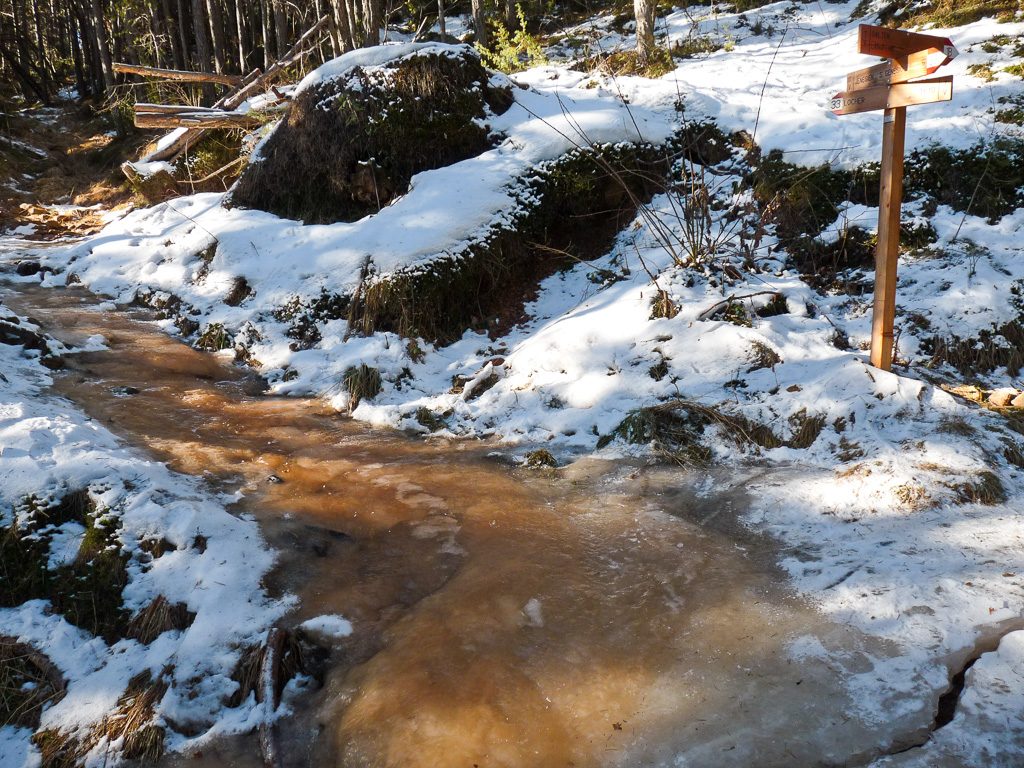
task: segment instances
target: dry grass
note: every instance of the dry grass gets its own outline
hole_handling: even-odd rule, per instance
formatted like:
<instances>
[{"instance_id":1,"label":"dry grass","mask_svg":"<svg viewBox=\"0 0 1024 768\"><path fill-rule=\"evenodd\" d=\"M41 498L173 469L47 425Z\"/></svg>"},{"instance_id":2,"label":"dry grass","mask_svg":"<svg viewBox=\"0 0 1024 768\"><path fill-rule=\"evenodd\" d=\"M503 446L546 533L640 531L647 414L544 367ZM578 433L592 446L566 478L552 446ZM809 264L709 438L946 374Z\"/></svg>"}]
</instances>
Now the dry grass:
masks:
<instances>
[{"instance_id":1,"label":"dry grass","mask_svg":"<svg viewBox=\"0 0 1024 768\"><path fill-rule=\"evenodd\" d=\"M163 632L187 629L195 619L195 614L189 611L184 603L171 604L161 595L154 599L148 606L138 613L129 621L125 633L126 637L135 639L145 645L151 644Z\"/></svg>"},{"instance_id":2,"label":"dry grass","mask_svg":"<svg viewBox=\"0 0 1024 768\"><path fill-rule=\"evenodd\" d=\"M154 680L147 670L130 680L124 693L118 701L117 709L89 734L89 744L95 744L105 738L109 744L122 740L125 757L146 762L154 762L162 756L164 748L164 729L152 722L155 708L167 691L168 683L161 677Z\"/></svg>"},{"instance_id":3,"label":"dry grass","mask_svg":"<svg viewBox=\"0 0 1024 768\"><path fill-rule=\"evenodd\" d=\"M343 373L343 384L349 395L349 412L355 409L362 400L371 400L382 391L382 379L379 369L362 363L358 366L351 366Z\"/></svg>"},{"instance_id":4,"label":"dry grass","mask_svg":"<svg viewBox=\"0 0 1024 768\"><path fill-rule=\"evenodd\" d=\"M1006 501L1007 495L1004 487L998 476L990 471L985 471L976 474L975 479L951 486L957 494L958 500L962 503L976 503L986 505L994 505Z\"/></svg>"},{"instance_id":5,"label":"dry grass","mask_svg":"<svg viewBox=\"0 0 1024 768\"><path fill-rule=\"evenodd\" d=\"M60 700L65 694L65 684L61 674L48 658L28 645L9 637L0 636L0 726L13 725L18 727L37 728L43 708Z\"/></svg>"}]
</instances>

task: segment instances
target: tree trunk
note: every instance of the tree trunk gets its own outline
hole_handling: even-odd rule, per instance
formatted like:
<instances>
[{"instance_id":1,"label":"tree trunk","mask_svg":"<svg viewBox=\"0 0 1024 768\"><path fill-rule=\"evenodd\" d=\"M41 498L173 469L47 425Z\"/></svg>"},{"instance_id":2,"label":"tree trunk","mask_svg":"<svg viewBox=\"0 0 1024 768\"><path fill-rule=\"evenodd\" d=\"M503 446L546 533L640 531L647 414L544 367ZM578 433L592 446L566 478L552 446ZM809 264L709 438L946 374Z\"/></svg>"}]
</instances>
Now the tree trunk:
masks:
<instances>
[{"instance_id":1,"label":"tree trunk","mask_svg":"<svg viewBox=\"0 0 1024 768\"><path fill-rule=\"evenodd\" d=\"M82 51L80 45L80 37L85 35L77 25L77 20L71 8L66 8L68 38L70 42L71 54L75 73L76 85L79 97L84 98L89 92L89 87L85 75Z\"/></svg>"},{"instance_id":2,"label":"tree trunk","mask_svg":"<svg viewBox=\"0 0 1024 768\"><path fill-rule=\"evenodd\" d=\"M472 0L471 6L476 43L482 47L489 48L489 35L482 0Z\"/></svg>"},{"instance_id":3,"label":"tree trunk","mask_svg":"<svg viewBox=\"0 0 1024 768\"><path fill-rule=\"evenodd\" d=\"M225 51L223 27L223 20L219 0L206 0L206 6L211 34L215 72L222 73L225 68Z\"/></svg>"},{"instance_id":4,"label":"tree trunk","mask_svg":"<svg viewBox=\"0 0 1024 768\"><path fill-rule=\"evenodd\" d=\"M274 27L276 42L276 58L279 59L284 56L287 49L288 32L287 29L287 20L283 0L271 0L273 15Z\"/></svg>"},{"instance_id":5,"label":"tree trunk","mask_svg":"<svg viewBox=\"0 0 1024 768\"><path fill-rule=\"evenodd\" d=\"M654 22L656 6L654 0L634 0L634 7L636 23L636 47L638 63L643 67L648 66L653 60L655 53Z\"/></svg>"},{"instance_id":6,"label":"tree trunk","mask_svg":"<svg viewBox=\"0 0 1024 768\"><path fill-rule=\"evenodd\" d=\"M178 69L185 69L186 66L180 38L178 34L178 29L180 25L179 21L173 18L170 8L169 0L161 0L161 8L164 19L164 26L171 51L173 66Z\"/></svg>"},{"instance_id":7,"label":"tree trunk","mask_svg":"<svg viewBox=\"0 0 1024 768\"><path fill-rule=\"evenodd\" d=\"M197 69L206 70L210 68L211 56L207 22L205 16L203 0L191 0L192 17Z\"/></svg>"},{"instance_id":8,"label":"tree trunk","mask_svg":"<svg viewBox=\"0 0 1024 768\"><path fill-rule=\"evenodd\" d=\"M103 80L104 90L108 91L113 89L115 83L113 73L111 56L106 32L105 21L101 0L92 0L91 5L93 30L95 38Z\"/></svg>"},{"instance_id":9,"label":"tree trunk","mask_svg":"<svg viewBox=\"0 0 1024 768\"><path fill-rule=\"evenodd\" d=\"M437 0L438 10L439 33L443 38L446 34L446 28L445 17L446 9L444 0Z\"/></svg>"},{"instance_id":10,"label":"tree trunk","mask_svg":"<svg viewBox=\"0 0 1024 768\"><path fill-rule=\"evenodd\" d=\"M374 46L380 44L380 30L381 4L380 0L363 0L364 30L365 35L364 37L366 46Z\"/></svg>"},{"instance_id":11,"label":"tree trunk","mask_svg":"<svg viewBox=\"0 0 1024 768\"><path fill-rule=\"evenodd\" d=\"M245 73L249 70L248 57L247 40L245 28L244 17L243 0L235 0L234 7L237 36L239 63L239 72Z\"/></svg>"}]
</instances>

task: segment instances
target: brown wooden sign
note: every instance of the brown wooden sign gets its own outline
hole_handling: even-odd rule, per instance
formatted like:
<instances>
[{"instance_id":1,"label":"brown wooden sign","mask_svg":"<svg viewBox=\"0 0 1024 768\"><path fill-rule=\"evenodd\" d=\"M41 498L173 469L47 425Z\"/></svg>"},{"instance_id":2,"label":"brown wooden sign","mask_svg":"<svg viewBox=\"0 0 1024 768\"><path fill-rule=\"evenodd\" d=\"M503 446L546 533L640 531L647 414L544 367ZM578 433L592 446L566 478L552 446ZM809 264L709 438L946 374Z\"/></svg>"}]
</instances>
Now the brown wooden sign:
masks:
<instances>
[{"instance_id":1,"label":"brown wooden sign","mask_svg":"<svg viewBox=\"0 0 1024 768\"><path fill-rule=\"evenodd\" d=\"M950 39L936 36L914 33L877 26L867 25L860 25L858 29L858 53L889 58L898 58L913 53L931 48L935 48L942 52L950 61L957 56L958 52Z\"/></svg>"},{"instance_id":2,"label":"brown wooden sign","mask_svg":"<svg viewBox=\"0 0 1024 768\"><path fill-rule=\"evenodd\" d=\"M951 100L953 76L947 76L927 80L901 83L842 92L832 98L831 107L834 114L843 115Z\"/></svg>"},{"instance_id":3,"label":"brown wooden sign","mask_svg":"<svg viewBox=\"0 0 1024 768\"><path fill-rule=\"evenodd\" d=\"M875 281L871 346L871 365L890 371L893 357L895 308L907 106L950 100L952 96L952 77L915 80L934 72L959 54L950 39L862 24L858 31L858 52L885 58L889 61L847 74L847 89L832 98L830 108L837 116L884 109L878 234L875 255Z\"/></svg>"},{"instance_id":4,"label":"brown wooden sign","mask_svg":"<svg viewBox=\"0 0 1024 768\"><path fill-rule=\"evenodd\" d=\"M888 85L930 75L939 69L947 60L943 52L935 48L930 48L852 72L847 75L847 92L870 87Z\"/></svg>"}]
</instances>

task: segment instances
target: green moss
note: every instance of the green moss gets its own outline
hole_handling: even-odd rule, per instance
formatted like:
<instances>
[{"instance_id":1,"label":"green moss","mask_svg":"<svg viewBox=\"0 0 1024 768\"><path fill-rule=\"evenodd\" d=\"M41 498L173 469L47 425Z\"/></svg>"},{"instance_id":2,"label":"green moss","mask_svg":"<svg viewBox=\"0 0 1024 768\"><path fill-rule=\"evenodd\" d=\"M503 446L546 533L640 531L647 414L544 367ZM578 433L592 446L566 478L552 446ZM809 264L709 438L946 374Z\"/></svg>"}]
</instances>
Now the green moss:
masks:
<instances>
[{"instance_id":1,"label":"green moss","mask_svg":"<svg viewBox=\"0 0 1024 768\"><path fill-rule=\"evenodd\" d=\"M910 28L925 25L933 25L939 27L954 27L969 24L984 18L994 18L1002 22L1012 21L1020 10L1019 0L933 0L923 3L916 0L895 0L886 4L879 13L880 23L901 28Z\"/></svg>"},{"instance_id":2,"label":"green moss","mask_svg":"<svg viewBox=\"0 0 1024 768\"><path fill-rule=\"evenodd\" d=\"M768 449L783 447L806 449L816 441L825 425L825 418L802 410L788 419L789 439L780 438L768 425L753 422L741 416L731 415L716 407L702 405L693 401L675 400L656 406L638 409L629 413L611 434L599 438L597 447L602 448L617 438L629 443L649 446L661 458L683 466L701 466L709 463L713 455L703 439L708 426L714 426L741 448L758 447Z\"/></svg>"},{"instance_id":3,"label":"green moss","mask_svg":"<svg viewBox=\"0 0 1024 768\"><path fill-rule=\"evenodd\" d=\"M196 342L195 346L200 349L215 352L232 346L232 340L230 335L221 323L212 323L203 330Z\"/></svg>"},{"instance_id":4,"label":"green moss","mask_svg":"<svg viewBox=\"0 0 1024 768\"><path fill-rule=\"evenodd\" d=\"M864 183L864 196L870 196L870 184L849 171L834 169L827 165L806 168L786 162L782 153L776 150L770 152L758 162L747 180L761 206L769 211L769 220L774 223L780 239L787 245L803 237L815 235L837 218L840 203L850 199L858 182Z\"/></svg>"},{"instance_id":5,"label":"green moss","mask_svg":"<svg viewBox=\"0 0 1024 768\"><path fill-rule=\"evenodd\" d=\"M192 193L199 192L224 192L241 173L244 168L244 163L237 162L241 155L241 145L245 132L240 130L214 130L205 132L198 143L190 146L176 163L174 177L181 181L182 190ZM233 163L227 170L221 170Z\"/></svg>"},{"instance_id":6,"label":"green moss","mask_svg":"<svg viewBox=\"0 0 1024 768\"><path fill-rule=\"evenodd\" d=\"M386 75L355 68L347 78L317 85L304 91L295 101L288 118L264 144L261 162L249 164L232 194L232 202L315 224L354 220L379 210L396 196L405 192L414 173L446 166L485 151L491 144L487 128L481 124L488 106L500 113L512 103L509 90L490 87L488 74L475 55L467 51L456 56L438 55L411 56L388 65Z\"/></svg>"},{"instance_id":7,"label":"green moss","mask_svg":"<svg viewBox=\"0 0 1024 768\"><path fill-rule=\"evenodd\" d=\"M419 425L431 432L435 432L447 428L447 423L442 416L425 407L419 407L415 414L415 419Z\"/></svg>"},{"instance_id":8,"label":"green moss","mask_svg":"<svg viewBox=\"0 0 1024 768\"><path fill-rule=\"evenodd\" d=\"M641 61L635 48L614 51L607 54L598 54L585 58L572 67L578 71L587 72L597 72L614 77L625 76L635 76L651 78L657 78L672 71L675 67L672 57L674 53L657 46L653 54L646 63Z\"/></svg>"},{"instance_id":9,"label":"green moss","mask_svg":"<svg viewBox=\"0 0 1024 768\"><path fill-rule=\"evenodd\" d=\"M605 253L622 226L635 215L635 201L649 199L664 182L669 167L665 149L648 145L615 145L574 150L559 160L538 169L537 175L522 185L522 209L517 220L495 230L460 253L437 258L428 265L406 269L366 282L349 318L360 332L393 331L409 338L422 338L439 343L449 343L461 337L467 328L495 333L521 320L523 301L533 293L539 280L564 267Z\"/></svg>"},{"instance_id":10,"label":"green moss","mask_svg":"<svg viewBox=\"0 0 1024 768\"><path fill-rule=\"evenodd\" d=\"M992 505L1004 502L1007 498L1005 489L1000 479L994 472L986 471L977 474L973 480L953 486L961 503L977 503L987 505Z\"/></svg>"},{"instance_id":11,"label":"green moss","mask_svg":"<svg viewBox=\"0 0 1024 768\"><path fill-rule=\"evenodd\" d=\"M524 462L524 466L528 468L556 468L558 465L556 460L552 454L546 449L537 449L527 453Z\"/></svg>"},{"instance_id":12,"label":"green moss","mask_svg":"<svg viewBox=\"0 0 1024 768\"><path fill-rule=\"evenodd\" d=\"M723 48L723 42L710 35L691 35L683 39L678 40L671 48L671 55L678 58L688 59L703 55L707 55Z\"/></svg>"},{"instance_id":13,"label":"green moss","mask_svg":"<svg viewBox=\"0 0 1024 768\"><path fill-rule=\"evenodd\" d=\"M70 623L112 642L123 637L128 613L123 609L122 592L127 582L127 554L122 552L117 521L88 503L82 515L84 490L67 495L58 505L43 506L33 497L26 500L12 525L0 529L0 605L12 607L33 599L49 599L55 612L60 614ZM52 521L46 517L47 510L62 510L68 518L85 524L86 532L74 562L51 571L48 567L49 544L44 530Z\"/></svg>"}]
</instances>

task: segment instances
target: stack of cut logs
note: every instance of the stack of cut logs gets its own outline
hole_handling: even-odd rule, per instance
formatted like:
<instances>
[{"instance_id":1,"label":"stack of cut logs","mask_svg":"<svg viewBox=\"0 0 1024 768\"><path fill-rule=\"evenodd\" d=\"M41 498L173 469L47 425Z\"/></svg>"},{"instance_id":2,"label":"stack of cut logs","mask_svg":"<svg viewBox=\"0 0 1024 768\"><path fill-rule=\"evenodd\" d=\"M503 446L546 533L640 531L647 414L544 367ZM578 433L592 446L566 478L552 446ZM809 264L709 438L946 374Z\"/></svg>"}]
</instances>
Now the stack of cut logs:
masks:
<instances>
[{"instance_id":1,"label":"stack of cut logs","mask_svg":"<svg viewBox=\"0 0 1024 768\"><path fill-rule=\"evenodd\" d=\"M305 32L286 54L265 72L255 70L245 77L237 75L167 69L119 63L114 64L114 72L182 82L220 84L232 89L210 107L138 103L135 107L135 126L141 128L187 128L179 134L159 143L158 148L141 158L139 162L171 161L199 139L205 130L223 128L253 128L265 121L257 113L236 111L246 100L271 88L277 98L267 106L283 102L287 97L272 86L273 81L280 77L286 68L300 60L313 45L328 25L329 17L324 16Z\"/></svg>"}]
</instances>

